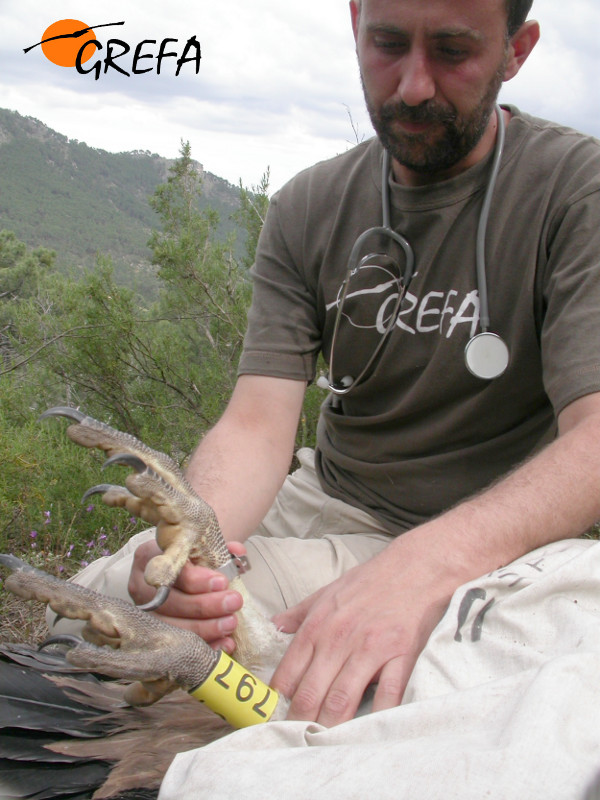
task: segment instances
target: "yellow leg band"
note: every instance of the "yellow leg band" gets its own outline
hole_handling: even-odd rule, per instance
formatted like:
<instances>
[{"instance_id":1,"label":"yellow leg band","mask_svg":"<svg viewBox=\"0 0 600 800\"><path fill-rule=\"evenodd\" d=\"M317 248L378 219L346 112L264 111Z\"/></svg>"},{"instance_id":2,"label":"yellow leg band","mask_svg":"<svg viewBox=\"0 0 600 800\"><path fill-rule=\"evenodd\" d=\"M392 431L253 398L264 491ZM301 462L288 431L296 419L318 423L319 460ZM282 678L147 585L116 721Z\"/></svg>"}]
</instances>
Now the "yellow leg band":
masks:
<instances>
[{"instance_id":1,"label":"yellow leg band","mask_svg":"<svg viewBox=\"0 0 600 800\"><path fill-rule=\"evenodd\" d=\"M268 721L276 708L279 698L278 693L248 671L224 652L221 652L219 660L208 678L199 686L188 693L206 705L236 728L244 727Z\"/></svg>"}]
</instances>

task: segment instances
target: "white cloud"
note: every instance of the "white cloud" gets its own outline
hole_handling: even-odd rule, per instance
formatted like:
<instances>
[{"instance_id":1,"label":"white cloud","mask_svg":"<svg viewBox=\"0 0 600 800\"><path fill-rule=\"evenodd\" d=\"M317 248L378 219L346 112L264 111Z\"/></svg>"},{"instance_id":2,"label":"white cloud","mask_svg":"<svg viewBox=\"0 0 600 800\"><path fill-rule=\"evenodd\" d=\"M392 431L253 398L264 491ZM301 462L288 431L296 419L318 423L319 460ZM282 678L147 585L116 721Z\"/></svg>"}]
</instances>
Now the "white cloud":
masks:
<instances>
[{"instance_id":1,"label":"white cloud","mask_svg":"<svg viewBox=\"0 0 600 800\"><path fill-rule=\"evenodd\" d=\"M145 149L170 157L176 156L181 138L191 141L193 155L209 170L235 183L241 178L247 184L257 184L267 165L271 167L273 190L303 167L344 150L355 140L347 109L362 137L371 134L358 78L347 0L324 0L320 3L283 3L278 0L228 0L224 4L209 0L102 0L54 0L51 6L44 0L0 0L0 89L2 106L36 117L63 134L111 151ZM593 0L545 0L535 0L534 15L542 22L543 38L519 76L504 87L501 97L532 113L553 118L600 136L599 103L595 78L600 72L600 59L595 38L600 25L600 10ZM120 37L134 45L144 39L178 38L180 47L194 33L202 45L202 65L198 76L185 67L177 79L166 60L160 77L153 73L126 77L110 72L97 81L46 61L39 47L24 56L22 49L38 41L49 23L70 16L92 25L125 20L123 28L105 28L102 37Z\"/></svg>"},{"instance_id":2,"label":"white cloud","mask_svg":"<svg viewBox=\"0 0 600 800\"><path fill-rule=\"evenodd\" d=\"M328 7L316 5L286 7L273 0L237 0L223 4L200 0L192 5L184 0L138 2L109 0L102 4L65 0L53 3L51 13L43 0L5 0L1 7L3 29L10 33L0 41L0 88L5 106L36 117L66 135L109 150L147 149L169 156L176 155L181 138L191 140L193 154L210 170L234 182L257 183L267 165L271 167L273 188L316 158L323 158L340 151L352 133L345 106L351 107L354 118L364 117L364 128L369 129L362 103L347 7L337 0ZM172 66L166 62L160 78L155 73L127 78L111 71L97 80L48 63L38 47L25 56L21 50L39 40L47 25L60 18L78 18L89 24L126 20L124 28L105 29L103 35L119 37L134 44L144 39L180 38L180 47L194 33L202 45L202 65L198 76L189 68L176 79L167 72Z\"/></svg>"},{"instance_id":3,"label":"white cloud","mask_svg":"<svg viewBox=\"0 0 600 800\"><path fill-rule=\"evenodd\" d=\"M539 21L542 33L540 41L519 75L503 88L502 97L512 101L534 114L561 122L600 137L600 95L597 78L600 73L600 50L597 43L597 32L600 28L600 6L593 0L569 0L568 5L561 0L535 0L531 16Z\"/></svg>"}]
</instances>

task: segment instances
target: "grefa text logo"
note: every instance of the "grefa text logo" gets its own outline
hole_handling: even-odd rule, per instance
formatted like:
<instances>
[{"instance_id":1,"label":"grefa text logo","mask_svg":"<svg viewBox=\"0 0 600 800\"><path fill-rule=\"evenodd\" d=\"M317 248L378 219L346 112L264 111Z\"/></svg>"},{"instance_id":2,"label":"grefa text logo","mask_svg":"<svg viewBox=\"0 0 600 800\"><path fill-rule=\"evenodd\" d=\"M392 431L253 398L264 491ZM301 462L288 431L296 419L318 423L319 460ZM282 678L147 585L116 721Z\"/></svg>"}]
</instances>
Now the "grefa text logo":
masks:
<instances>
[{"instance_id":1,"label":"grefa text logo","mask_svg":"<svg viewBox=\"0 0 600 800\"><path fill-rule=\"evenodd\" d=\"M194 34L183 43L174 38L165 38L161 41L154 39L145 39L133 45L121 38L113 37L101 42L94 33L96 29L125 25L123 21L90 26L80 20L62 19L48 26L42 36L41 41L24 49L25 55L39 46L47 59L58 66L74 68L81 75L93 75L96 81L111 70L127 77L155 71L157 75L169 73L178 77L184 67L193 67L197 75L200 69L201 47Z\"/></svg>"},{"instance_id":2,"label":"grefa text logo","mask_svg":"<svg viewBox=\"0 0 600 800\"><path fill-rule=\"evenodd\" d=\"M475 289L461 291L451 288L440 291L431 290L422 295L406 292L403 305L396 319L395 326L407 333L415 335L436 333L448 339L464 326L470 326L470 337L474 336L478 328L480 316L479 292ZM375 333L383 336L388 328L393 308L398 298L398 276L382 264L373 263L361 266L354 272L343 302L341 315L351 328ZM334 299L326 304L326 311L338 311L345 286L341 284ZM420 274L416 270L413 280Z\"/></svg>"}]
</instances>

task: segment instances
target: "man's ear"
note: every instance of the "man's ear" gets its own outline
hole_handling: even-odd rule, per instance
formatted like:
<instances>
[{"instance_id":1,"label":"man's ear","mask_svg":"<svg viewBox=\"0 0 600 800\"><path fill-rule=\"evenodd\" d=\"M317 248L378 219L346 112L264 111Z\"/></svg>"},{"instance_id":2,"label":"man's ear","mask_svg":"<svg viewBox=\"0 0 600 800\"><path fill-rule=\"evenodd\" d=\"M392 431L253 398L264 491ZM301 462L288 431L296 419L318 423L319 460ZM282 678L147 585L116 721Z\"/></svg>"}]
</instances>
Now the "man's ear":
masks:
<instances>
[{"instance_id":1,"label":"man's ear","mask_svg":"<svg viewBox=\"0 0 600 800\"><path fill-rule=\"evenodd\" d=\"M355 41L357 41L358 37L358 31L360 15L360 0L350 0L350 4L349 2L351 17L352 25Z\"/></svg>"},{"instance_id":2,"label":"man's ear","mask_svg":"<svg viewBox=\"0 0 600 800\"><path fill-rule=\"evenodd\" d=\"M540 30L539 23L533 19L525 22L510 39L509 44L509 58L505 69L503 81L507 81L516 76L534 48L540 37Z\"/></svg>"}]
</instances>

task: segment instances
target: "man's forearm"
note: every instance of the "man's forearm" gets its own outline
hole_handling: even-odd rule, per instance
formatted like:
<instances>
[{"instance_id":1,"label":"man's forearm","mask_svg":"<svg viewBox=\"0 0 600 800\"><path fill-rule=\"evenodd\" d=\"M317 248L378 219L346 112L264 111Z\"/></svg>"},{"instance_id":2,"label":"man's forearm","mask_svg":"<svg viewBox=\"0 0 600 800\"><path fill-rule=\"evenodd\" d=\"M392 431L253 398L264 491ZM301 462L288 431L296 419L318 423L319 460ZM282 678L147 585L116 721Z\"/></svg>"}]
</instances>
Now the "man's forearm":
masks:
<instances>
[{"instance_id":1,"label":"man's forearm","mask_svg":"<svg viewBox=\"0 0 600 800\"><path fill-rule=\"evenodd\" d=\"M378 685L372 707L377 711L399 704L418 656L456 591L461 586L549 542L579 535L600 516L600 416L597 397L577 401L559 421L561 436L539 454L493 486L434 519L397 537L387 548L293 608L275 618L276 624L295 637L271 680L274 687L291 699L290 718L314 720L328 726L353 717L366 686L377 676Z\"/></svg>"},{"instance_id":2,"label":"man's forearm","mask_svg":"<svg viewBox=\"0 0 600 800\"><path fill-rule=\"evenodd\" d=\"M443 570L455 573L464 582L501 566L549 542L581 535L600 518L600 413L598 396L591 395L570 405L560 418L560 436L537 455L491 487L406 535L412 534L419 537L430 553L439 552Z\"/></svg>"},{"instance_id":3,"label":"man's forearm","mask_svg":"<svg viewBox=\"0 0 600 800\"><path fill-rule=\"evenodd\" d=\"M241 376L227 409L221 420L204 438L191 458L186 475L203 499L214 508L225 539L243 541L256 529L270 507L288 472L292 457L295 437L305 386L302 382L251 376Z\"/></svg>"}]
</instances>

